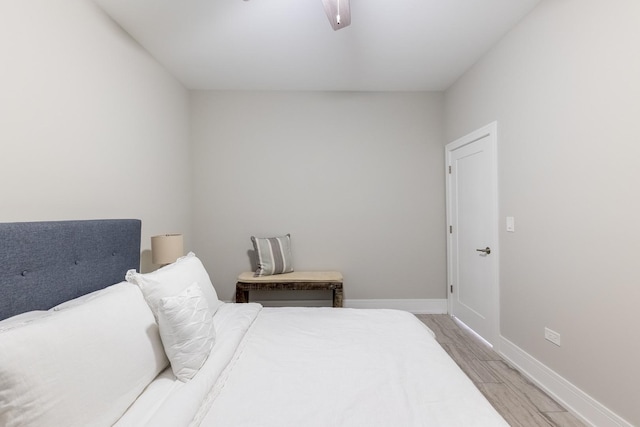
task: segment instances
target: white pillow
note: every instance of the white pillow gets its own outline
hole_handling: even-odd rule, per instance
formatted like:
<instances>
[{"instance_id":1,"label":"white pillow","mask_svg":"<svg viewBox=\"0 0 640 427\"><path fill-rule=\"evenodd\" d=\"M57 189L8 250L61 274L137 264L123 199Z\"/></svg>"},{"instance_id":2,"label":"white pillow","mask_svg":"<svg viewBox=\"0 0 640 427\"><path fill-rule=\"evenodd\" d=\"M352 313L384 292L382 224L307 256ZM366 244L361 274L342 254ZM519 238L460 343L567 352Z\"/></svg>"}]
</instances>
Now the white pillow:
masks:
<instances>
[{"instance_id":1,"label":"white pillow","mask_svg":"<svg viewBox=\"0 0 640 427\"><path fill-rule=\"evenodd\" d=\"M50 309L50 311L58 311L63 310L77 306L83 304L88 301L100 296L105 293L110 292L115 289L116 290L118 289L113 287L119 284L112 285L102 289L97 290L73 299L64 302ZM119 282L122 283L127 283L125 282Z\"/></svg>"},{"instance_id":2,"label":"white pillow","mask_svg":"<svg viewBox=\"0 0 640 427\"><path fill-rule=\"evenodd\" d=\"M126 280L139 286L156 319L158 318L158 309L161 299L166 297L178 295L189 286L195 282L200 286L210 308L212 315L222 303L218 298L208 274L200 260L191 252L187 255L180 258L174 263L161 268L153 272L144 274L138 273L134 270L129 270L126 275Z\"/></svg>"},{"instance_id":3,"label":"white pillow","mask_svg":"<svg viewBox=\"0 0 640 427\"><path fill-rule=\"evenodd\" d=\"M49 312L48 316L33 320L27 324L0 333L0 425L8 427L25 426L35 427L48 426L109 426L116 422L147 385L168 365L160 339L157 325L140 291L134 284L121 283L112 291L74 307L65 310Z\"/></svg>"},{"instance_id":4,"label":"white pillow","mask_svg":"<svg viewBox=\"0 0 640 427\"><path fill-rule=\"evenodd\" d=\"M10 329L22 326L31 322L37 319L47 316L49 314L47 311L37 310L25 312L0 321L0 332Z\"/></svg>"},{"instance_id":5,"label":"white pillow","mask_svg":"<svg viewBox=\"0 0 640 427\"><path fill-rule=\"evenodd\" d=\"M186 381L192 378L202 366L208 357L215 342L215 331L211 314L206 299L197 283L194 283L177 296L165 297L160 300L158 315L158 323L163 346L171 364L172 370L177 378L182 381Z\"/></svg>"}]
</instances>

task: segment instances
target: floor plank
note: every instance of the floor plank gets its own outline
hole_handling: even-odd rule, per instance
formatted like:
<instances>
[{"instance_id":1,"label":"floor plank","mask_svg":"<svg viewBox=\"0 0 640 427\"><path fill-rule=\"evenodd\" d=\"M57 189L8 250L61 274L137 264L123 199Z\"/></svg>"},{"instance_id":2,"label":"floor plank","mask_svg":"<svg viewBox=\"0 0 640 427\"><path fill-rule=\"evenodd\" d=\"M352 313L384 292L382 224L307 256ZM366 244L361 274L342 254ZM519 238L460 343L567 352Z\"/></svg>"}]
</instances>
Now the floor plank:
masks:
<instances>
[{"instance_id":1,"label":"floor plank","mask_svg":"<svg viewBox=\"0 0 640 427\"><path fill-rule=\"evenodd\" d=\"M461 326L448 315L439 314L435 315L416 315L420 320L436 334L435 338L511 426L532 427L585 427L584 423L566 410L543 391L510 366L482 340Z\"/></svg>"},{"instance_id":2,"label":"floor plank","mask_svg":"<svg viewBox=\"0 0 640 427\"><path fill-rule=\"evenodd\" d=\"M512 368L502 361L489 361L488 364L494 371L499 378L508 386L524 395L540 412L559 411L565 411L565 409L540 389L525 378L516 370Z\"/></svg>"},{"instance_id":3,"label":"floor plank","mask_svg":"<svg viewBox=\"0 0 640 427\"><path fill-rule=\"evenodd\" d=\"M441 344L442 346L467 375L475 383L500 382L500 380L488 364L484 361L477 359L471 351L464 347L450 344Z\"/></svg>"},{"instance_id":4,"label":"floor plank","mask_svg":"<svg viewBox=\"0 0 640 427\"><path fill-rule=\"evenodd\" d=\"M573 415L567 412L547 412L543 414L554 426L563 427L585 427L585 424L580 421Z\"/></svg>"},{"instance_id":5,"label":"floor plank","mask_svg":"<svg viewBox=\"0 0 640 427\"><path fill-rule=\"evenodd\" d=\"M478 359L487 361L502 360L501 358L489 345L474 334L463 329L456 329L455 333L471 350L475 354Z\"/></svg>"},{"instance_id":6,"label":"floor plank","mask_svg":"<svg viewBox=\"0 0 640 427\"><path fill-rule=\"evenodd\" d=\"M448 329L458 329L459 327L455 322L452 317L449 316L445 314L442 314L438 315L431 315L433 320L437 323L443 328Z\"/></svg>"},{"instance_id":7,"label":"floor plank","mask_svg":"<svg viewBox=\"0 0 640 427\"><path fill-rule=\"evenodd\" d=\"M553 426L549 420L527 401L523 400L521 396L503 383L485 383L481 384L476 384L479 389L496 409L511 426L531 427L536 426L546 427Z\"/></svg>"}]
</instances>

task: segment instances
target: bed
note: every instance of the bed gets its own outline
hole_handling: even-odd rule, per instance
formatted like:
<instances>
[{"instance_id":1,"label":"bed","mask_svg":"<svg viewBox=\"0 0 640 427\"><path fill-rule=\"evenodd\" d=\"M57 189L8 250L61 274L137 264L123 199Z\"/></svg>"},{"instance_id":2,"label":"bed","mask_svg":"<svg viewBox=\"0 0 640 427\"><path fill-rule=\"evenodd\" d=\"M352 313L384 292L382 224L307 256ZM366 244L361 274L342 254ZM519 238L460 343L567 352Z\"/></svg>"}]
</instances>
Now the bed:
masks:
<instances>
[{"instance_id":1,"label":"bed","mask_svg":"<svg viewBox=\"0 0 640 427\"><path fill-rule=\"evenodd\" d=\"M0 413L0 426L103 426L202 427L374 426L507 426L505 422L434 339L432 332L410 313L394 310L363 310L336 308L264 308L256 303L240 304L220 302L201 261L193 253L153 273L139 273L141 223L137 220L94 220L0 224Z\"/></svg>"}]
</instances>

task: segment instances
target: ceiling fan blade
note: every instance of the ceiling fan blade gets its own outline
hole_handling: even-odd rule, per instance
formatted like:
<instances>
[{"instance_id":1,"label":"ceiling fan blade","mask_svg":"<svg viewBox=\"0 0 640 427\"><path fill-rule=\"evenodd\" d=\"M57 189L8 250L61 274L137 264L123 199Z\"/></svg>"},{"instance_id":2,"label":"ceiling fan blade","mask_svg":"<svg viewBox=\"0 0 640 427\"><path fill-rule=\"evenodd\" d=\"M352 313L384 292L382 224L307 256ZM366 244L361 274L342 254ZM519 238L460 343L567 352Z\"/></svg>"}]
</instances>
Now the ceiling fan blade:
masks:
<instances>
[{"instance_id":1,"label":"ceiling fan blade","mask_svg":"<svg viewBox=\"0 0 640 427\"><path fill-rule=\"evenodd\" d=\"M325 12L333 29L336 30L349 26L351 22L350 5L349 0L322 0Z\"/></svg>"}]
</instances>

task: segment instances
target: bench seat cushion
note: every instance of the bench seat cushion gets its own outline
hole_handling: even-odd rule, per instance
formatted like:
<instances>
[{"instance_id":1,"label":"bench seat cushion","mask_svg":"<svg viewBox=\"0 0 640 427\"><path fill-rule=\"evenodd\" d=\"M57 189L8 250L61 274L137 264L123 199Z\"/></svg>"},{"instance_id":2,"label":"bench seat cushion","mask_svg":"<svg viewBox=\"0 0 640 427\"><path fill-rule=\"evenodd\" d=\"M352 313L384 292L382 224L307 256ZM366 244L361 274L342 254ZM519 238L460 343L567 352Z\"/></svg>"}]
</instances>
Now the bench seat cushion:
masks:
<instances>
[{"instance_id":1,"label":"bench seat cushion","mask_svg":"<svg viewBox=\"0 0 640 427\"><path fill-rule=\"evenodd\" d=\"M314 271L310 272L298 271L288 273L269 276L261 276L255 277L253 272L245 272L239 275L238 282L243 283L282 283L305 282L342 282L343 278L341 272L331 271Z\"/></svg>"}]
</instances>

